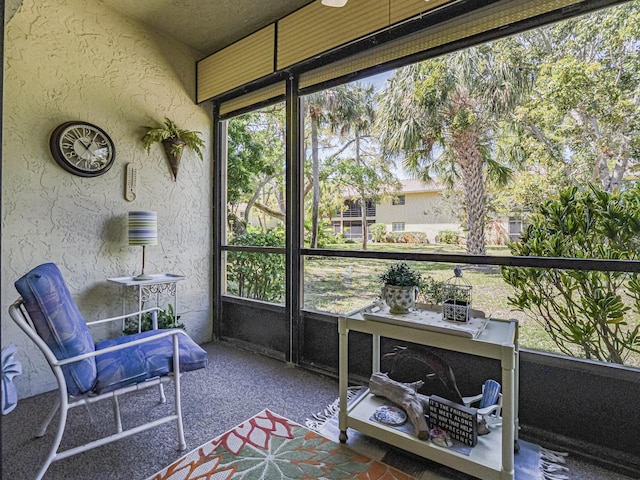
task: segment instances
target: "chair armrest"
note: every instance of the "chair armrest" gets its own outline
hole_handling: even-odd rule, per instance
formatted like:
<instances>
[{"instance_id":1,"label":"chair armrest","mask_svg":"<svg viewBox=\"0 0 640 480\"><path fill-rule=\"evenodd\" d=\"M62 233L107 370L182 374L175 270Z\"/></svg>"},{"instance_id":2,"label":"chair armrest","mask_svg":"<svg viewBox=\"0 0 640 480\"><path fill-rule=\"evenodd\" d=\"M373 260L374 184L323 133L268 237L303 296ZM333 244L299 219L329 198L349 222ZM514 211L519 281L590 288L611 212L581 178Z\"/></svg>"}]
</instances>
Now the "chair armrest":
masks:
<instances>
[{"instance_id":1,"label":"chair armrest","mask_svg":"<svg viewBox=\"0 0 640 480\"><path fill-rule=\"evenodd\" d=\"M478 395L466 397L462 397L463 402L465 406L469 407L472 404L481 400L482 396L482 394L478 394Z\"/></svg>"},{"instance_id":2,"label":"chair armrest","mask_svg":"<svg viewBox=\"0 0 640 480\"><path fill-rule=\"evenodd\" d=\"M182 335L188 336L182 329L172 329L170 330L163 330L156 334L140 339L95 351L56 361L54 365L62 366L92 357L96 357L103 354L127 348L152 341L161 338L171 336L176 336L173 342L177 342L177 335L183 334Z\"/></svg>"},{"instance_id":3,"label":"chair armrest","mask_svg":"<svg viewBox=\"0 0 640 480\"><path fill-rule=\"evenodd\" d=\"M113 321L122 320L133 316L150 312L158 312L163 310L158 307L154 307L147 309L143 310L125 314L123 315L109 318L90 321L86 322L88 326L96 325Z\"/></svg>"},{"instance_id":4,"label":"chair armrest","mask_svg":"<svg viewBox=\"0 0 640 480\"><path fill-rule=\"evenodd\" d=\"M483 416L485 416L492 413L495 413L501 409L501 405L497 404L491 406L480 409L477 409L477 414Z\"/></svg>"}]
</instances>

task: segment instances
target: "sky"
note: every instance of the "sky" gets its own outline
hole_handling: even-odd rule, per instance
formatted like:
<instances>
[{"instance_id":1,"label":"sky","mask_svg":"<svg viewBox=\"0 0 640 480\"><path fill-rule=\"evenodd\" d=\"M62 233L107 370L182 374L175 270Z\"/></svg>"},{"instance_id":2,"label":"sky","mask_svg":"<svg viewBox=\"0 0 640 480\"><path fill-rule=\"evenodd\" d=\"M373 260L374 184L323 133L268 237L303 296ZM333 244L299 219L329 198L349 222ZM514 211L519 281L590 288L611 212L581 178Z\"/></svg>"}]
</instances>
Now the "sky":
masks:
<instances>
[{"instance_id":1,"label":"sky","mask_svg":"<svg viewBox=\"0 0 640 480\"><path fill-rule=\"evenodd\" d=\"M362 82L367 83L371 83L375 86L375 90L378 91L384 87L387 80L393 75L394 70L385 72L367 78Z\"/></svg>"}]
</instances>

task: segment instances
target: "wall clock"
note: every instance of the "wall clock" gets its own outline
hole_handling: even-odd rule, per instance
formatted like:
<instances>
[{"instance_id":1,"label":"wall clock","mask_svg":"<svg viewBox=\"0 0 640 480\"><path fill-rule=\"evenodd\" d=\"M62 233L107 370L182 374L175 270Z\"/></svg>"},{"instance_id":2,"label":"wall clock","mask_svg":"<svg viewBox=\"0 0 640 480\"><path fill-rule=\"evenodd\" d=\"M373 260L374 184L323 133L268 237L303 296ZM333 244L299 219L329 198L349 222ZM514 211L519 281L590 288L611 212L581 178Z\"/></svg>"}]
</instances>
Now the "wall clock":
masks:
<instances>
[{"instance_id":1,"label":"wall clock","mask_svg":"<svg viewBox=\"0 0 640 480\"><path fill-rule=\"evenodd\" d=\"M115 148L112 140L104 130L90 123L78 121L71 121L59 125L52 133L50 139L50 150L55 161L66 171L82 177L93 177L101 175L107 172L113 164L115 159Z\"/></svg>"}]
</instances>

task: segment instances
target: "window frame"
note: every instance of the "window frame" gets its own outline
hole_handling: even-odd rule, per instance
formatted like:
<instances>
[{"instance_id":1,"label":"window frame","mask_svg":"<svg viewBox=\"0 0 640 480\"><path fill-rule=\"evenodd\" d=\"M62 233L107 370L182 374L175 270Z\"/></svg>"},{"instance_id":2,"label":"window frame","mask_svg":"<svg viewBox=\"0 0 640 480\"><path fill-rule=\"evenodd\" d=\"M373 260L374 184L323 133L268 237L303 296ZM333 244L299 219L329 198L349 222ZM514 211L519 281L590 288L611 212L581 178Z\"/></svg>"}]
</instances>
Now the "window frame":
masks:
<instances>
[{"instance_id":1,"label":"window frame","mask_svg":"<svg viewBox=\"0 0 640 480\"><path fill-rule=\"evenodd\" d=\"M340 47L276 74L260 79L211 99L213 107L214 167L213 183L214 217L213 249L214 267L222 265L225 252L236 250L286 254L286 291L285 308L291 320L291 339L287 360L297 363L300 354L299 334L303 288L303 263L306 256L365 259L370 258L400 261L434 262L454 265L463 264L497 266L508 266L640 273L640 261L537 257L510 257L483 255L384 252L304 248L303 239L303 186L302 115L300 100L302 96L350 81L366 79L372 75L469 47L558 21L567 19L599 9L626 2L626 0L585 0L569 8L556 10L467 38L451 42L426 51L419 52L378 65L367 67L299 89L300 76L314 68L345 60L363 47L363 42ZM226 231L224 178L225 162L221 154L226 148L224 121L231 117L284 99L286 103L286 142L287 240L284 248L266 247L245 247L225 245ZM286 88L285 97L266 98L235 111L225 111L224 115L220 114L221 102L231 100L284 79ZM214 323L214 335L220 337L219 325L222 314L222 282L220 272L213 273ZM408 35L396 29L391 36L388 31L370 35L365 42L369 47ZM417 31L428 28L428 21L420 26L417 20L410 26Z\"/></svg>"},{"instance_id":2,"label":"window frame","mask_svg":"<svg viewBox=\"0 0 640 480\"><path fill-rule=\"evenodd\" d=\"M399 195L392 198L392 205L395 206L401 206L406 205L406 195Z\"/></svg>"}]
</instances>

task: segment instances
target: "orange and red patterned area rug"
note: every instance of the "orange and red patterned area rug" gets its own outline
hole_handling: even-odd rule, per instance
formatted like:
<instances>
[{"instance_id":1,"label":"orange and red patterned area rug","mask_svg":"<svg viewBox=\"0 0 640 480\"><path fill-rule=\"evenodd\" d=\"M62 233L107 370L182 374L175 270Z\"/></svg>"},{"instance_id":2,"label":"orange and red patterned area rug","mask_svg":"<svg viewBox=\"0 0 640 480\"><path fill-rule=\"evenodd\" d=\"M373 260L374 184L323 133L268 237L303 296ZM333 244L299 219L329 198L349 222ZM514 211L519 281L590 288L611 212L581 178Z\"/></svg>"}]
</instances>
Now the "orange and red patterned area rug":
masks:
<instances>
[{"instance_id":1,"label":"orange and red patterned area rug","mask_svg":"<svg viewBox=\"0 0 640 480\"><path fill-rule=\"evenodd\" d=\"M414 478L390 466L358 453L339 443L334 442L298 424L265 409L261 412L233 429L194 450L151 477L147 480L205 480L302 479L306 480L317 479L410 480Z\"/></svg>"}]
</instances>

